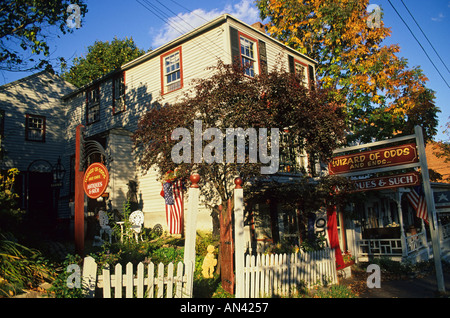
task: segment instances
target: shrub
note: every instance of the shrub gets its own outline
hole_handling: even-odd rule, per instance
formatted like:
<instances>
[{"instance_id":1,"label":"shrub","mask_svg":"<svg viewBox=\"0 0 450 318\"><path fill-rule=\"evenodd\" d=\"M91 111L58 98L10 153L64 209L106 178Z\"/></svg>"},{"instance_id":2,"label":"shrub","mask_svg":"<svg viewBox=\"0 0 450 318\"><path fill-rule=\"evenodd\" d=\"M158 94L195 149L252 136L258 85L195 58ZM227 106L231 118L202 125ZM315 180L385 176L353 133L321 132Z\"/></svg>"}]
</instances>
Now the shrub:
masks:
<instances>
[{"instance_id":1,"label":"shrub","mask_svg":"<svg viewBox=\"0 0 450 318\"><path fill-rule=\"evenodd\" d=\"M48 266L47 262L42 256L40 252L36 250L28 248L16 242L13 236L0 233L0 276L3 283L0 286L1 293L11 297L11 294L16 294L19 290L27 288L34 288L47 279L51 277L51 271Z\"/></svg>"},{"instance_id":2,"label":"shrub","mask_svg":"<svg viewBox=\"0 0 450 318\"><path fill-rule=\"evenodd\" d=\"M72 264L77 264L82 268L82 260L80 256L76 255L71 255L69 254L61 265L61 267L56 270L57 274L55 279L52 284L52 286L49 290L49 293L53 294L57 298L79 298L83 297L81 288L69 288L67 281L72 272L67 272L68 266Z\"/></svg>"}]
</instances>

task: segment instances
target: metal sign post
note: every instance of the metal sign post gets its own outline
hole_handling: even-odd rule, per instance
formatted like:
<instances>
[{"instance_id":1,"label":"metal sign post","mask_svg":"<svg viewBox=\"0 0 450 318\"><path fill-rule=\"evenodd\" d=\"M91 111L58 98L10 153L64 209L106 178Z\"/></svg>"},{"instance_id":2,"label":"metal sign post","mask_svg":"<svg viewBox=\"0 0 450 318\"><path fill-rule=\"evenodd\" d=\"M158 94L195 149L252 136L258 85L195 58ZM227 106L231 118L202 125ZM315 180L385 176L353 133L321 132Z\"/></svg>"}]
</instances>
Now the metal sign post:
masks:
<instances>
[{"instance_id":1,"label":"metal sign post","mask_svg":"<svg viewBox=\"0 0 450 318\"><path fill-rule=\"evenodd\" d=\"M432 243L433 257L435 265L437 283L439 292L445 292L445 288L440 252L440 244L438 232L438 224L437 219L434 199L431 187L427 162L425 150L425 146L422 129L420 126L415 126L415 132L421 170L425 197L428 213Z\"/></svg>"}]
</instances>

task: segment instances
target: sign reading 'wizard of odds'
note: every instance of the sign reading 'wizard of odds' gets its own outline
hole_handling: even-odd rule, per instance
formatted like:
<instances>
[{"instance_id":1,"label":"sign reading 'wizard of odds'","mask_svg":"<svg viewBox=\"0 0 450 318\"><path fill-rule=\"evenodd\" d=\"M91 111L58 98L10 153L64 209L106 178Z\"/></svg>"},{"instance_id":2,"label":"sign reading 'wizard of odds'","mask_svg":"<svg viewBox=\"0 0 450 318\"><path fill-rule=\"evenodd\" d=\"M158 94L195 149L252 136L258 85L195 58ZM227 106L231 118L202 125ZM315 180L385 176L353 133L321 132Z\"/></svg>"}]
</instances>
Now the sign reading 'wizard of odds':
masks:
<instances>
[{"instance_id":1,"label":"sign reading 'wizard of odds'","mask_svg":"<svg viewBox=\"0 0 450 318\"><path fill-rule=\"evenodd\" d=\"M378 168L387 167L419 162L415 143L407 144L386 148L363 152L353 154L334 157L329 164L329 174L333 175Z\"/></svg>"}]
</instances>

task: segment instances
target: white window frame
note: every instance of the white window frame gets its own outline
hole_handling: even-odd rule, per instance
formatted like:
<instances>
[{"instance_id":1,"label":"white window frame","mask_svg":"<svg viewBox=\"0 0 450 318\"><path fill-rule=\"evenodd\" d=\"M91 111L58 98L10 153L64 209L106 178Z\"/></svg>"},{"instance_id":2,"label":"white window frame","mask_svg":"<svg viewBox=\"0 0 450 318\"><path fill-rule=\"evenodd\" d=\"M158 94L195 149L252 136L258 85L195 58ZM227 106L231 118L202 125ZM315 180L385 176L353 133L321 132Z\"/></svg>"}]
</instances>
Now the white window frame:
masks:
<instances>
[{"instance_id":1,"label":"white window frame","mask_svg":"<svg viewBox=\"0 0 450 318\"><path fill-rule=\"evenodd\" d=\"M87 90L86 95L87 93L86 102L86 120L87 124L91 124L96 122L100 120L100 89L98 85Z\"/></svg>"},{"instance_id":2,"label":"white window frame","mask_svg":"<svg viewBox=\"0 0 450 318\"><path fill-rule=\"evenodd\" d=\"M45 142L46 123L46 119L45 116L27 114L26 117L26 140L29 141L34 141Z\"/></svg>"},{"instance_id":3,"label":"white window frame","mask_svg":"<svg viewBox=\"0 0 450 318\"><path fill-rule=\"evenodd\" d=\"M294 59L294 62L295 74L300 76L302 74L303 76L302 81L306 88L307 86L308 88L308 81L309 83L308 76L308 65L299 61ZM301 69L302 71L303 69L303 75L302 73Z\"/></svg>"},{"instance_id":4,"label":"white window frame","mask_svg":"<svg viewBox=\"0 0 450 318\"><path fill-rule=\"evenodd\" d=\"M183 86L182 56L181 47L179 47L172 50L161 56L162 78L162 90L163 94L171 92L182 88Z\"/></svg>"},{"instance_id":5,"label":"white window frame","mask_svg":"<svg viewBox=\"0 0 450 318\"><path fill-rule=\"evenodd\" d=\"M114 86L113 93L113 114L116 114L121 112L125 110L125 73L123 72L113 78L113 88Z\"/></svg>"},{"instance_id":6,"label":"white window frame","mask_svg":"<svg viewBox=\"0 0 450 318\"><path fill-rule=\"evenodd\" d=\"M239 43L241 59L242 67L244 67L244 73L248 76L253 78L256 74L257 57L257 53L256 41L241 33L239 33Z\"/></svg>"}]
</instances>

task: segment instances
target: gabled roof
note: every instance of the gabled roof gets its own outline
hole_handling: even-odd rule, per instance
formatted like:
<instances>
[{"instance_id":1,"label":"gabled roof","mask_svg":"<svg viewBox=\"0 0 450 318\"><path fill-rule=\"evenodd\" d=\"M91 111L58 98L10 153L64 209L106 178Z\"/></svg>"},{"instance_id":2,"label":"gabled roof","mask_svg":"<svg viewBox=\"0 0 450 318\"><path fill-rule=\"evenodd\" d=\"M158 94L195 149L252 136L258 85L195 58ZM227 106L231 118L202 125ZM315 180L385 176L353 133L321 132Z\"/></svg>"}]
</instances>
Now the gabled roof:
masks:
<instances>
[{"instance_id":1,"label":"gabled roof","mask_svg":"<svg viewBox=\"0 0 450 318\"><path fill-rule=\"evenodd\" d=\"M14 86L20 83L21 82L29 80L33 78L33 77L37 77L46 72L49 72L45 70L38 72L14 81L0 86L0 90L5 89L9 87Z\"/></svg>"},{"instance_id":2,"label":"gabled roof","mask_svg":"<svg viewBox=\"0 0 450 318\"><path fill-rule=\"evenodd\" d=\"M317 61L287 46L281 42L260 31L259 29L247 24L228 14L224 14L200 26L163 45L156 49L148 52L141 56L131 61L126 63L119 68L106 74L103 76L64 96L63 99L66 99L86 89L91 86L108 78L118 73L129 69L158 56L164 52L185 42L215 27L224 23L228 20L232 20L254 30L254 31L259 33L261 36L265 37L267 41L271 41L276 43L292 53L301 56L312 63L317 64Z\"/></svg>"},{"instance_id":3,"label":"gabled roof","mask_svg":"<svg viewBox=\"0 0 450 318\"><path fill-rule=\"evenodd\" d=\"M167 50L180 44L208 30L224 23L229 19L239 23L247 27L252 29L257 32L261 35L265 37L268 41L272 41L292 52L294 54L300 55L304 58L317 65L317 61L287 46L281 42L260 31L260 29L247 24L228 14L224 14L187 33L171 41L164 45L137 58L136 59L125 64L121 67L122 71L130 68L156 56Z\"/></svg>"},{"instance_id":4,"label":"gabled roof","mask_svg":"<svg viewBox=\"0 0 450 318\"><path fill-rule=\"evenodd\" d=\"M0 86L0 93L5 93L9 90L14 89L14 87L19 85L26 86L35 85L30 83L38 81L42 83L54 84L56 82L58 83L59 91L55 91L52 93L63 94L67 94L76 90L76 86L66 81L62 78L51 71L47 70L44 70L39 72L35 73L14 81ZM15 89L19 91L24 87L20 87Z\"/></svg>"}]
</instances>

